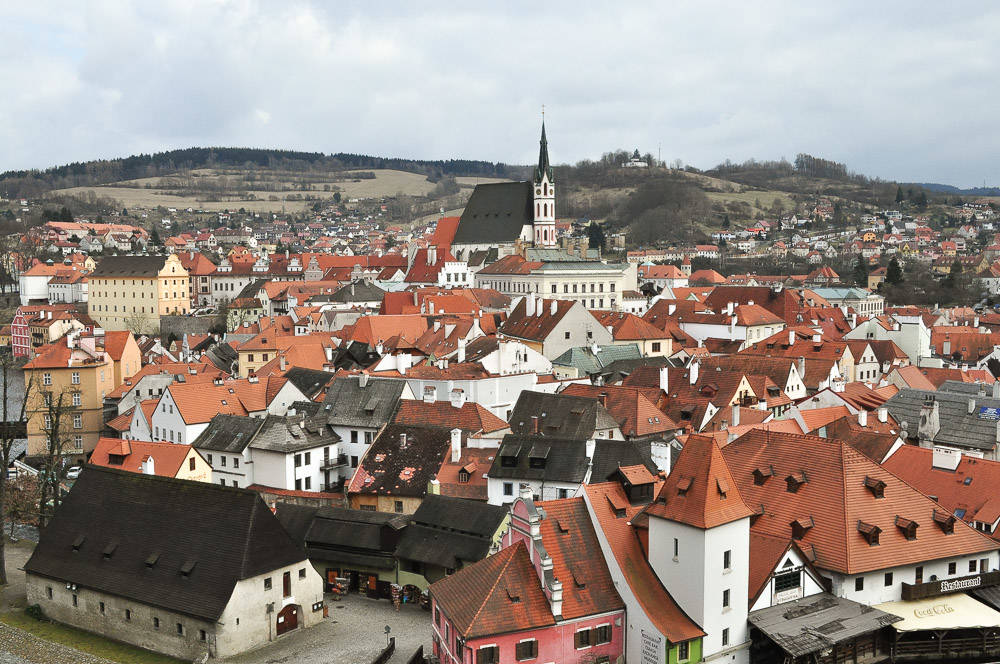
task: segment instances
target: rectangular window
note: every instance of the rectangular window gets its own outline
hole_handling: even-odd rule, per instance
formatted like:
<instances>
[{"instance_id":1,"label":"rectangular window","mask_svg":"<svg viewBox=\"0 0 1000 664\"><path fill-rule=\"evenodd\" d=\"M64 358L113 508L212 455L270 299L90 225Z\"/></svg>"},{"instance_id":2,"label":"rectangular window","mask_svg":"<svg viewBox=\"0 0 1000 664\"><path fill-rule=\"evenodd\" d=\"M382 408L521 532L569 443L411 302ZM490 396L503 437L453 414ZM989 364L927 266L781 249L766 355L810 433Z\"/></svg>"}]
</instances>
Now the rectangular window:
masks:
<instances>
[{"instance_id":1,"label":"rectangular window","mask_svg":"<svg viewBox=\"0 0 1000 664\"><path fill-rule=\"evenodd\" d=\"M724 628L722 631L722 646L729 646L729 628Z\"/></svg>"},{"instance_id":2,"label":"rectangular window","mask_svg":"<svg viewBox=\"0 0 1000 664\"><path fill-rule=\"evenodd\" d=\"M73 417L73 429L81 429L83 425L82 422L82 415L76 413Z\"/></svg>"},{"instance_id":3,"label":"rectangular window","mask_svg":"<svg viewBox=\"0 0 1000 664\"><path fill-rule=\"evenodd\" d=\"M189 469L190 471L194 471L196 466L196 461L194 457L189 458Z\"/></svg>"},{"instance_id":4,"label":"rectangular window","mask_svg":"<svg viewBox=\"0 0 1000 664\"><path fill-rule=\"evenodd\" d=\"M855 580L855 591L860 592L864 590L864 577L857 577Z\"/></svg>"},{"instance_id":5,"label":"rectangular window","mask_svg":"<svg viewBox=\"0 0 1000 664\"><path fill-rule=\"evenodd\" d=\"M240 457L234 457L232 467L235 469L239 468L240 463L239 458Z\"/></svg>"},{"instance_id":6,"label":"rectangular window","mask_svg":"<svg viewBox=\"0 0 1000 664\"><path fill-rule=\"evenodd\" d=\"M531 639L533 640L522 641L516 644L515 651L515 656L518 661L523 661L533 659L537 657L537 640Z\"/></svg>"},{"instance_id":7,"label":"rectangular window","mask_svg":"<svg viewBox=\"0 0 1000 664\"><path fill-rule=\"evenodd\" d=\"M199 633L199 640L202 641L206 641L207 639L207 635L206 630L200 628Z\"/></svg>"},{"instance_id":8,"label":"rectangular window","mask_svg":"<svg viewBox=\"0 0 1000 664\"><path fill-rule=\"evenodd\" d=\"M132 614L130 609L126 609L125 612L125 620L130 622L132 618Z\"/></svg>"},{"instance_id":9,"label":"rectangular window","mask_svg":"<svg viewBox=\"0 0 1000 664\"><path fill-rule=\"evenodd\" d=\"M591 646L591 633L589 629L585 629L576 632L574 639L574 647L577 649L587 648Z\"/></svg>"},{"instance_id":10,"label":"rectangular window","mask_svg":"<svg viewBox=\"0 0 1000 664\"><path fill-rule=\"evenodd\" d=\"M676 560L679 554L679 539L674 537L673 542L673 556Z\"/></svg>"},{"instance_id":11,"label":"rectangular window","mask_svg":"<svg viewBox=\"0 0 1000 664\"><path fill-rule=\"evenodd\" d=\"M227 457L223 455L224 456L220 456L220 463L221 467L226 467L227 465Z\"/></svg>"},{"instance_id":12,"label":"rectangular window","mask_svg":"<svg viewBox=\"0 0 1000 664\"><path fill-rule=\"evenodd\" d=\"M78 595L73 593L72 598L72 603L73 607L78 607Z\"/></svg>"},{"instance_id":13,"label":"rectangular window","mask_svg":"<svg viewBox=\"0 0 1000 664\"><path fill-rule=\"evenodd\" d=\"M298 571L298 575L300 579L305 579L306 577L306 568L302 568Z\"/></svg>"},{"instance_id":14,"label":"rectangular window","mask_svg":"<svg viewBox=\"0 0 1000 664\"><path fill-rule=\"evenodd\" d=\"M884 586L889 587L893 585L893 572L887 572L884 576Z\"/></svg>"},{"instance_id":15,"label":"rectangular window","mask_svg":"<svg viewBox=\"0 0 1000 664\"><path fill-rule=\"evenodd\" d=\"M950 562L948 565L948 575L952 575L956 574L957 570L957 564L954 562Z\"/></svg>"},{"instance_id":16,"label":"rectangular window","mask_svg":"<svg viewBox=\"0 0 1000 664\"><path fill-rule=\"evenodd\" d=\"M296 479L295 482L295 490L302 490L302 480L300 479Z\"/></svg>"},{"instance_id":17,"label":"rectangular window","mask_svg":"<svg viewBox=\"0 0 1000 664\"><path fill-rule=\"evenodd\" d=\"M311 452L305 452L304 457L304 464L306 465L310 465L311 463Z\"/></svg>"},{"instance_id":18,"label":"rectangular window","mask_svg":"<svg viewBox=\"0 0 1000 664\"><path fill-rule=\"evenodd\" d=\"M977 564L976 559L975 561L974 559L969 561L969 572L972 573L976 572Z\"/></svg>"},{"instance_id":19,"label":"rectangular window","mask_svg":"<svg viewBox=\"0 0 1000 664\"><path fill-rule=\"evenodd\" d=\"M272 577L268 577L264 579L264 590L267 591L272 589Z\"/></svg>"},{"instance_id":20,"label":"rectangular window","mask_svg":"<svg viewBox=\"0 0 1000 664\"><path fill-rule=\"evenodd\" d=\"M725 550L723 556L723 570L731 570L731 565L732 551L730 550Z\"/></svg>"},{"instance_id":21,"label":"rectangular window","mask_svg":"<svg viewBox=\"0 0 1000 664\"><path fill-rule=\"evenodd\" d=\"M394 511L397 513L403 513L403 503L401 500L397 500L395 501L394 502Z\"/></svg>"},{"instance_id":22,"label":"rectangular window","mask_svg":"<svg viewBox=\"0 0 1000 664\"><path fill-rule=\"evenodd\" d=\"M154 617L153 622L154 629L158 630L160 627L160 621L158 617Z\"/></svg>"},{"instance_id":23,"label":"rectangular window","mask_svg":"<svg viewBox=\"0 0 1000 664\"><path fill-rule=\"evenodd\" d=\"M357 468L359 460L358 456L352 454L351 459L351 467L353 468Z\"/></svg>"},{"instance_id":24,"label":"rectangular window","mask_svg":"<svg viewBox=\"0 0 1000 664\"><path fill-rule=\"evenodd\" d=\"M727 609L730 605L730 590L726 588L723 592L722 601L722 607Z\"/></svg>"},{"instance_id":25,"label":"rectangular window","mask_svg":"<svg viewBox=\"0 0 1000 664\"><path fill-rule=\"evenodd\" d=\"M294 465L296 468L301 467L302 463L302 461L301 454L298 454L294 455Z\"/></svg>"},{"instance_id":26,"label":"rectangular window","mask_svg":"<svg viewBox=\"0 0 1000 664\"><path fill-rule=\"evenodd\" d=\"M184 634L184 628L182 623L176 623L176 632L178 635L183 636Z\"/></svg>"},{"instance_id":27,"label":"rectangular window","mask_svg":"<svg viewBox=\"0 0 1000 664\"><path fill-rule=\"evenodd\" d=\"M476 664L499 664L499 646L486 646L478 649L476 657Z\"/></svg>"},{"instance_id":28,"label":"rectangular window","mask_svg":"<svg viewBox=\"0 0 1000 664\"><path fill-rule=\"evenodd\" d=\"M915 579L914 583L917 584L923 583L923 566L917 566L915 569Z\"/></svg>"},{"instance_id":29,"label":"rectangular window","mask_svg":"<svg viewBox=\"0 0 1000 664\"><path fill-rule=\"evenodd\" d=\"M359 432L356 430L352 430L350 433L351 443L355 444L359 442Z\"/></svg>"},{"instance_id":30,"label":"rectangular window","mask_svg":"<svg viewBox=\"0 0 1000 664\"><path fill-rule=\"evenodd\" d=\"M82 396L80 392L74 392L72 395L72 406L82 406Z\"/></svg>"},{"instance_id":31,"label":"rectangular window","mask_svg":"<svg viewBox=\"0 0 1000 664\"><path fill-rule=\"evenodd\" d=\"M596 645L610 643L612 638L612 628L610 624L606 624L597 627L595 631L596 637Z\"/></svg>"},{"instance_id":32,"label":"rectangular window","mask_svg":"<svg viewBox=\"0 0 1000 664\"><path fill-rule=\"evenodd\" d=\"M436 607L435 606L434 613L434 619L435 625L439 627L441 626L440 615L440 610Z\"/></svg>"},{"instance_id":33,"label":"rectangular window","mask_svg":"<svg viewBox=\"0 0 1000 664\"><path fill-rule=\"evenodd\" d=\"M207 454L207 460L210 465L213 463L213 455L211 454Z\"/></svg>"},{"instance_id":34,"label":"rectangular window","mask_svg":"<svg viewBox=\"0 0 1000 664\"><path fill-rule=\"evenodd\" d=\"M49 600L53 599L53 590L51 586L47 586L49 587L46 587L46 595Z\"/></svg>"},{"instance_id":35,"label":"rectangular window","mask_svg":"<svg viewBox=\"0 0 1000 664\"><path fill-rule=\"evenodd\" d=\"M513 483L509 482L505 482L503 485L503 493L505 496L509 496L513 495Z\"/></svg>"},{"instance_id":36,"label":"rectangular window","mask_svg":"<svg viewBox=\"0 0 1000 664\"><path fill-rule=\"evenodd\" d=\"M366 444L370 445L373 441L373 436L374 432L370 431L366 431L364 435L365 444Z\"/></svg>"},{"instance_id":37,"label":"rectangular window","mask_svg":"<svg viewBox=\"0 0 1000 664\"><path fill-rule=\"evenodd\" d=\"M283 598L291 597L291 573L287 571L283 573L282 581L283 583Z\"/></svg>"},{"instance_id":38,"label":"rectangular window","mask_svg":"<svg viewBox=\"0 0 1000 664\"><path fill-rule=\"evenodd\" d=\"M311 490L311 477L306 477L304 481L304 486L305 490Z\"/></svg>"},{"instance_id":39,"label":"rectangular window","mask_svg":"<svg viewBox=\"0 0 1000 664\"><path fill-rule=\"evenodd\" d=\"M80 373L78 372L72 372L71 377L71 383L75 385L79 385L80 383Z\"/></svg>"},{"instance_id":40,"label":"rectangular window","mask_svg":"<svg viewBox=\"0 0 1000 664\"><path fill-rule=\"evenodd\" d=\"M51 374L46 372L47 373L43 373L43 385L48 386L52 385Z\"/></svg>"},{"instance_id":41,"label":"rectangular window","mask_svg":"<svg viewBox=\"0 0 1000 664\"><path fill-rule=\"evenodd\" d=\"M74 449L83 449L83 437L80 435L74 435Z\"/></svg>"},{"instance_id":42,"label":"rectangular window","mask_svg":"<svg viewBox=\"0 0 1000 664\"><path fill-rule=\"evenodd\" d=\"M690 657L690 648L688 642L683 642L678 645L678 661L681 662L688 660Z\"/></svg>"},{"instance_id":43,"label":"rectangular window","mask_svg":"<svg viewBox=\"0 0 1000 664\"><path fill-rule=\"evenodd\" d=\"M102 600L102 602L99 602L99 610L102 615L105 614L106 608L105 604Z\"/></svg>"}]
</instances>

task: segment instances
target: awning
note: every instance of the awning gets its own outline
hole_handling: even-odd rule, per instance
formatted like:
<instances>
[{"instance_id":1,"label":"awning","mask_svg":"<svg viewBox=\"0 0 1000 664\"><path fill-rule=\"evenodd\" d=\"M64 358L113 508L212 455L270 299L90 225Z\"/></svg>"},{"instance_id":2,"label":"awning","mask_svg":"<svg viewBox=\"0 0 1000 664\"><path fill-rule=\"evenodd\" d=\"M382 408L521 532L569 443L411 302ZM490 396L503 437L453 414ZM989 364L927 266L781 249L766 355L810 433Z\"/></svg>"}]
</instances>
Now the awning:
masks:
<instances>
[{"instance_id":1,"label":"awning","mask_svg":"<svg viewBox=\"0 0 1000 664\"><path fill-rule=\"evenodd\" d=\"M750 613L747 620L792 657L801 657L878 630L899 620L899 617L844 598L839 598L827 593L821 593Z\"/></svg>"},{"instance_id":2,"label":"awning","mask_svg":"<svg viewBox=\"0 0 1000 664\"><path fill-rule=\"evenodd\" d=\"M918 600L890 602L875 605L874 608L899 616L902 620L894 624L895 629L900 632L1000 627L1000 612L964 593L952 594Z\"/></svg>"}]
</instances>

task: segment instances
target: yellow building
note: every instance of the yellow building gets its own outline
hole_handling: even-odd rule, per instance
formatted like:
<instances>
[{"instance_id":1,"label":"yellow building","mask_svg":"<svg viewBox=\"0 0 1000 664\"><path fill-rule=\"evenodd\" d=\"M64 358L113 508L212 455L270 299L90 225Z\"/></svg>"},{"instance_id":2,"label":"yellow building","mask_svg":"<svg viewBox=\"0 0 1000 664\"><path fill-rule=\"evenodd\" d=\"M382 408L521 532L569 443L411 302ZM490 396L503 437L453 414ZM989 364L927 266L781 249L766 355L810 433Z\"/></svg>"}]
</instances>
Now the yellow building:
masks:
<instances>
[{"instance_id":1,"label":"yellow building","mask_svg":"<svg viewBox=\"0 0 1000 664\"><path fill-rule=\"evenodd\" d=\"M88 310L91 317L106 330L129 330L136 334L159 332L161 316L187 314L190 310L190 278L177 255L163 256L112 256L102 259L89 278Z\"/></svg>"},{"instance_id":2,"label":"yellow building","mask_svg":"<svg viewBox=\"0 0 1000 664\"><path fill-rule=\"evenodd\" d=\"M103 397L114 389L114 364L102 346L98 346L94 337L75 339L71 337L64 341L40 348L37 356L24 367L26 384L29 388L27 435L29 457L46 453L51 429L55 428L63 455L74 459L81 458L95 447L103 429Z\"/></svg>"}]
</instances>

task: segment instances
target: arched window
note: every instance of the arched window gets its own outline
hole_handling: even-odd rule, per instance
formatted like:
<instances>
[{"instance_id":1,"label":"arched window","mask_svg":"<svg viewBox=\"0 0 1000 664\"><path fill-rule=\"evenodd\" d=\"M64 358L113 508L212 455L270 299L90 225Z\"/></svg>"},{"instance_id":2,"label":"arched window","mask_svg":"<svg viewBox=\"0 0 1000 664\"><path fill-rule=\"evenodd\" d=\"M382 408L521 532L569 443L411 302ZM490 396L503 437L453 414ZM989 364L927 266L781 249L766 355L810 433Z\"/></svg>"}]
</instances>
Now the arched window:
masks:
<instances>
[{"instance_id":1,"label":"arched window","mask_svg":"<svg viewBox=\"0 0 1000 664\"><path fill-rule=\"evenodd\" d=\"M540 207L538 203L536 203L536 217L540 216Z\"/></svg>"},{"instance_id":2,"label":"arched window","mask_svg":"<svg viewBox=\"0 0 1000 664\"><path fill-rule=\"evenodd\" d=\"M543 186L544 191L544 195L548 196L548 184L546 181Z\"/></svg>"}]
</instances>

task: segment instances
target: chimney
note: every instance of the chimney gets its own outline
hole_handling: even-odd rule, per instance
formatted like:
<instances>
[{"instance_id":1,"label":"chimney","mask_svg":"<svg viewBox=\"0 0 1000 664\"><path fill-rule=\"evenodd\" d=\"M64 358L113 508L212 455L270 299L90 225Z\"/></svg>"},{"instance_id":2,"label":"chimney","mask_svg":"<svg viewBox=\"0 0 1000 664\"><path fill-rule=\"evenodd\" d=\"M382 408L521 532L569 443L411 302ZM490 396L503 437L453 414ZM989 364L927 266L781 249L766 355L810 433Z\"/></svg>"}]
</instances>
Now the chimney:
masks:
<instances>
[{"instance_id":1,"label":"chimney","mask_svg":"<svg viewBox=\"0 0 1000 664\"><path fill-rule=\"evenodd\" d=\"M699 377L700 361L695 361L690 365L689 370L689 381L691 385L696 385L698 381Z\"/></svg>"},{"instance_id":2,"label":"chimney","mask_svg":"<svg viewBox=\"0 0 1000 664\"><path fill-rule=\"evenodd\" d=\"M282 353L283 354L279 354L279 368L282 373L286 370L286 358L284 354Z\"/></svg>"},{"instance_id":3,"label":"chimney","mask_svg":"<svg viewBox=\"0 0 1000 664\"><path fill-rule=\"evenodd\" d=\"M359 376L359 386L362 390L367 387L369 380L369 374L366 372L362 372Z\"/></svg>"},{"instance_id":4,"label":"chimney","mask_svg":"<svg viewBox=\"0 0 1000 664\"><path fill-rule=\"evenodd\" d=\"M737 405L732 406L732 427L737 427L740 423L740 412L741 408Z\"/></svg>"},{"instance_id":5,"label":"chimney","mask_svg":"<svg viewBox=\"0 0 1000 664\"><path fill-rule=\"evenodd\" d=\"M673 316L676 310L676 305L674 304L669 304L668 307L668 315Z\"/></svg>"},{"instance_id":6,"label":"chimney","mask_svg":"<svg viewBox=\"0 0 1000 664\"><path fill-rule=\"evenodd\" d=\"M822 338L820 334L815 334L812 336L812 340L813 344L822 344Z\"/></svg>"},{"instance_id":7,"label":"chimney","mask_svg":"<svg viewBox=\"0 0 1000 664\"><path fill-rule=\"evenodd\" d=\"M466 340L464 337L458 339L457 362L460 363L464 363L466 360Z\"/></svg>"},{"instance_id":8,"label":"chimney","mask_svg":"<svg viewBox=\"0 0 1000 664\"><path fill-rule=\"evenodd\" d=\"M917 434L921 447L933 447L933 441L940 429L939 412L938 402L930 395L924 402L921 408Z\"/></svg>"},{"instance_id":9,"label":"chimney","mask_svg":"<svg viewBox=\"0 0 1000 664\"><path fill-rule=\"evenodd\" d=\"M951 353L951 343L950 339L946 338L942 344L942 356L949 356Z\"/></svg>"},{"instance_id":10,"label":"chimney","mask_svg":"<svg viewBox=\"0 0 1000 664\"><path fill-rule=\"evenodd\" d=\"M935 447L932 453L932 468L946 470L952 472L956 470L961 461L962 455L961 451L956 449L941 448Z\"/></svg>"},{"instance_id":11,"label":"chimney","mask_svg":"<svg viewBox=\"0 0 1000 664\"><path fill-rule=\"evenodd\" d=\"M867 427L867 421L868 411L862 409L858 410L858 422L859 426L863 427Z\"/></svg>"},{"instance_id":12,"label":"chimney","mask_svg":"<svg viewBox=\"0 0 1000 664\"><path fill-rule=\"evenodd\" d=\"M399 434L399 445L400 449L407 449L407 435L405 432Z\"/></svg>"},{"instance_id":13,"label":"chimney","mask_svg":"<svg viewBox=\"0 0 1000 664\"><path fill-rule=\"evenodd\" d=\"M659 370L659 388L668 394L669 381L668 383L669 375L669 367L661 367Z\"/></svg>"},{"instance_id":14,"label":"chimney","mask_svg":"<svg viewBox=\"0 0 1000 664\"><path fill-rule=\"evenodd\" d=\"M155 462L152 456L147 456L142 462L141 466L141 470L142 474L153 475L155 474Z\"/></svg>"},{"instance_id":15,"label":"chimney","mask_svg":"<svg viewBox=\"0 0 1000 664\"><path fill-rule=\"evenodd\" d=\"M557 314L558 310L558 303L555 299L551 301L550 310L551 314L550 315L554 316Z\"/></svg>"},{"instance_id":16,"label":"chimney","mask_svg":"<svg viewBox=\"0 0 1000 664\"><path fill-rule=\"evenodd\" d=\"M976 400L973 398L969 398L967 406L967 414L971 415L975 412L976 404Z\"/></svg>"},{"instance_id":17,"label":"chimney","mask_svg":"<svg viewBox=\"0 0 1000 664\"><path fill-rule=\"evenodd\" d=\"M536 305L534 293L530 293L524 298L525 302L525 316L530 317L535 315L535 311Z\"/></svg>"},{"instance_id":18,"label":"chimney","mask_svg":"<svg viewBox=\"0 0 1000 664\"><path fill-rule=\"evenodd\" d=\"M608 394L605 392L601 392L598 397L600 403L602 407L606 408L607 406L607 400Z\"/></svg>"},{"instance_id":19,"label":"chimney","mask_svg":"<svg viewBox=\"0 0 1000 664\"><path fill-rule=\"evenodd\" d=\"M453 388L449 394L449 400L452 407L457 408L462 408L465 402L465 394L463 390L459 388Z\"/></svg>"},{"instance_id":20,"label":"chimney","mask_svg":"<svg viewBox=\"0 0 1000 664\"><path fill-rule=\"evenodd\" d=\"M795 342L795 333L794 329L789 329L788 332L788 344L789 346L793 346Z\"/></svg>"},{"instance_id":21,"label":"chimney","mask_svg":"<svg viewBox=\"0 0 1000 664\"><path fill-rule=\"evenodd\" d=\"M734 312L735 307L735 303L731 301L727 303L727 307L726 311L727 315L732 316Z\"/></svg>"},{"instance_id":22,"label":"chimney","mask_svg":"<svg viewBox=\"0 0 1000 664\"><path fill-rule=\"evenodd\" d=\"M461 429L455 428L450 431L451 453L451 463L457 463L460 461L462 454L462 433Z\"/></svg>"},{"instance_id":23,"label":"chimney","mask_svg":"<svg viewBox=\"0 0 1000 664\"><path fill-rule=\"evenodd\" d=\"M877 412L877 417L879 422L883 423L887 422L888 415L887 408L883 406L878 408L876 412Z\"/></svg>"},{"instance_id":24,"label":"chimney","mask_svg":"<svg viewBox=\"0 0 1000 664\"><path fill-rule=\"evenodd\" d=\"M540 418L536 415L531 415L531 434L540 434Z\"/></svg>"},{"instance_id":25,"label":"chimney","mask_svg":"<svg viewBox=\"0 0 1000 664\"><path fill-rule=\"evenodd\" d=\"M437 265L437 246L432 244L428 246L427 255L427 265Z\"/></svg>"},{"instance_id":26,"label":"chimney","mask_svg":"<svg viewBox=\"0 0 1000 664\"><path fill-rule=\"evenodd\" d=\"M425 386L423 392L423 401L426 403L434 403L436 400L436 388L432 386Z\"/></svg>"},{"instance_id":27,"label":"chimney","mask_svg":"<svg viewBox=\"0 0 1000 664\"><path fill-rule=\"evenodd\" d=\"M533 501L533 497L531 489L529 485L525 483L521 483L519 486L519 498L523 501ZM540 528L537 517L531 517L531 535L533 539L540 537Z\"/></svg>"},{"instance_id":28,"label":"chimney","mask_svg":"<svg viewBox=\"0 0 1000 664\"><path fill-rule=\"evenodd\" d=\"M332 362L333 358L333 350L332 346L324 346L325 355L328 362Z\"/></svg>"},{"instance_id":29,"label":"chimney","mask_svg":"<svg viewBox=\"0 0 1000 664\"><path fill-rule=\"evenodd\" d=\"M798 364L797 368L799 375L800 380L804 382L805 380L806 365L804 356L800 356L798 359Z\"/></svg>"},{"instance_id":30,"label":"chimney","mask_svg":"<svg viewBox=\"0 0 1000 664\"><path fill-rule=\"evenodd\" d=\"M562 582L558 580L553 580L549 585L549 591L550 606L552 614L557 620L561 620L562 616L563 586Z\"/></svg>"}]
</instances>

